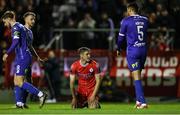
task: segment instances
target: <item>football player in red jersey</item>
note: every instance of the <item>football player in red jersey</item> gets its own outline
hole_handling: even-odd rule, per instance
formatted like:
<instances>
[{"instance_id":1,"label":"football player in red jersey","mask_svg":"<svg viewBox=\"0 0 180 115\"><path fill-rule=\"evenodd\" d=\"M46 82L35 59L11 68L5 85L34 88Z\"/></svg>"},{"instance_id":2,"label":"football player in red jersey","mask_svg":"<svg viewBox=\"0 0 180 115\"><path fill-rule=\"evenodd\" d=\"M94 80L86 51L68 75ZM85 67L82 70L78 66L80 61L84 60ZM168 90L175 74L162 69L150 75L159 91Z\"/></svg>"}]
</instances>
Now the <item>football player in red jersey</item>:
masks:
<instances>
[{"instance_id":1,"label":"football player in red jersey","mask_svg":"<svg viewBox=\"0 0 180 115\"><path fill-rule=\"evenodd\" d=\"M99 99L97 94L100 86L101 79L100 75L100 71L99 64L95 61L91 59L90 58L90 49L86 47L80 47L78 51L80 55L80 59L76 61L71 65L70 82L70 87L72 95L72 108L81 108L85 107L92 108L100 108ZM76 91L74 86L76 77L77 77L78 81L78 87Z\"/></svg>"}]
</instances>

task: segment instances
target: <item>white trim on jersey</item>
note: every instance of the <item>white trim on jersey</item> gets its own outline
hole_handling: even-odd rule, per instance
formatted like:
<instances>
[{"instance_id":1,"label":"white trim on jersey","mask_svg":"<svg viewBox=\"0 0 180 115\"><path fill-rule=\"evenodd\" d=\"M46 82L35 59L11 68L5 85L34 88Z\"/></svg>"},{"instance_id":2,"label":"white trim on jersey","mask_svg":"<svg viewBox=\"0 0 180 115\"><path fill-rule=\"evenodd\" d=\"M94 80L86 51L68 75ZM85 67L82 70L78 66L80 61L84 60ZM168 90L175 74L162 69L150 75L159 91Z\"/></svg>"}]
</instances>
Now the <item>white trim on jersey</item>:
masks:
<instances>
[{"instance_id":1,"label":"white trim on jersey","mask_svg":"<svg viewBox=\"0 0 180 115\"><path fill-rule=\"evenodd\" d=\"M118 34L121 36L126 36L124 34L120 33Z\"/></svg>"},{"instance_id":2,"label":"white trim on jersey","mask_svg":"<svg viewBox=\"0 0 180 115\"><path fill-rule=\"evenodd\" d=\"M14 36L13 39L19 39L19 37L18 36Z\"/></svg>"}]
</instances>

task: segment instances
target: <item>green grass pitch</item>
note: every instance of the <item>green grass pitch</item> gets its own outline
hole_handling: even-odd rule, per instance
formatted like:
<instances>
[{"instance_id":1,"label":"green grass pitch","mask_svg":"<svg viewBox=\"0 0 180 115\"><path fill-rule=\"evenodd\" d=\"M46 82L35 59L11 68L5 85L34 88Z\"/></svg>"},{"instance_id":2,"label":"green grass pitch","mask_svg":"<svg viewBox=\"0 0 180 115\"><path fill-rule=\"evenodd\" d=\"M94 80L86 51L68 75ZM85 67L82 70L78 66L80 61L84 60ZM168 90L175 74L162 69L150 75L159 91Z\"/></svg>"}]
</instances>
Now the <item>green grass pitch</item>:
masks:
<instances>
[{"instance_id":1,"label":"green grass pitch","mask_svg":"<svg viewBox=\"0 0 180 115\"><path fill-rule=\"evenodd\" d=\"M80 109L76 109L74 110L70 108L70 104L68 103L63 103L49 104L45 104L43 108L41 109L38 108L38 103L32 103L30 104L29 105L30 109L13 109L12 106L14 105L10 104L0 104L0 114L180 114L180 104L178 103L150 103L148 109L140 109L142 110L135 109L133 108L134 104L132 103L101 103L101 109L86 109L88 108Z\"/></svg>"}]
</instances>

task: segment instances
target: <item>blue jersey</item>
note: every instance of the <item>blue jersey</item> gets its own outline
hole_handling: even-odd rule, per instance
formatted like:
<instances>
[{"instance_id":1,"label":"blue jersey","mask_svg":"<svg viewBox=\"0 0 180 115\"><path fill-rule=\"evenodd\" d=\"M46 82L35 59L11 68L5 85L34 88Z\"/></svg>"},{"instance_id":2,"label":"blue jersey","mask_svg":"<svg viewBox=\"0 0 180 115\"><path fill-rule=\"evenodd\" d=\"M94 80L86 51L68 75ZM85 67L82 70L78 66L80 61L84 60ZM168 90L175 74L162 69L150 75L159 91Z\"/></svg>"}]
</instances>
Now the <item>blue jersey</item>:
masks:
<instances>
[{"instance_id":1,"label":"blue jersey","mask_svg":"<svg viewBox=\"0 0 180 115\"><path fill-rule=\"evenodd\" d=\"M27 41L28 47L31 47L33 43L33 32L29 29L25 27L26 29L27 37Z\"/></svg>"},{"instance_id":2,"label":"blue jersey","mask_svg":"<svg viewBox=\"0 0 180 115\"><path fill-rule=\"evenodd\" d=\"M15 50L16 56L16 57L15 61L24 60L28 59L26 58L31 59L32 57L32 56L28 46L28 35L26 31L26 28L21 24L17 22L16 22L14 26L13 26L11 30L12 34L12 43L10 48L8 49L7 54L11 53L14 49Z\"/></svg>"},{"instance_id":3,"label":"blue jersey","mask_svg":"<svg viewBox=\"0 0 180 115\"><path fill-rule=\"evenodd\" d=\"M148 20L146 17L138 15L133 15L135 16L129 16L125 18L121 21L121 28L119 33L118 42L118 46L119 50L121 48L121 44L124 38L126 38L128 47L145 47L146 45L147 36Z\"/></svg>"},{"instance_id":4,"label":"blue jersey","mask_svg":"<svg viewBox=\"0 0 180 115\"><path fill-rule=\"evenodd\" d=\"M142 70L144 68L144 64L146 59L147 51L146 44L147 46L147 34L148 24L148 20L146 17L138 15L133 15L135 16L130 16L123 19L121 23L121 27L118 38L118 43L117 43L119 51L121 49L121 45L123 40L126 38L127 42L127 58L128 68L132 71L138 70Z\"/></svg>"}]
</instances>

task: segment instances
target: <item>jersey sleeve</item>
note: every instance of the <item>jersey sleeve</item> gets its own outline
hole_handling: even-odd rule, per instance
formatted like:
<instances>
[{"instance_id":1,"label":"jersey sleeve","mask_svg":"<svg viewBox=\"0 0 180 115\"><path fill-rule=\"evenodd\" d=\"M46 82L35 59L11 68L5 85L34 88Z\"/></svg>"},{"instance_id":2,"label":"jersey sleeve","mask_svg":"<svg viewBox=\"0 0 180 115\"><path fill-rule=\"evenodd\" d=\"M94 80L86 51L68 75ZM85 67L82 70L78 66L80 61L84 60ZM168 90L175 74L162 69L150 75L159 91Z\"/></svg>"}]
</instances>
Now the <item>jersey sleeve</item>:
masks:
<instances>
[{"instance_id":1,"label":"jersey sleeve","mask_svg":"<svg viewBox=\"0 0 180 115\"><path fill-rule=\"evenodd\" d=\"M13 27L12 30L12 43L10 47L7 52L7 54L10 54L13 50L14 52L14 50L17 46L19 44L20 34L20 29L17 27Z\"/></svg>"},{"instance_id":2,"label":"jersey sleeve","mask_svg":"<svg viewBox=\"0 0 180 115\"><path fill-rule=\"evenodd\" d=\"M13 40L18 39L20 39L20 28L16 27L13 27L12 30L12 38Z\"/></svg>"},{"instance_id":3,"label":"jersey sleeve","mask_svg":"<svg viewBox=\"0 0 180 115\"><path fill-rule=\"evenodd\" d=\"M94 71L96 75L97 74L100 73L100 67L98 63L95 63Z\"/></svg>"},{"instance_id":4,"label":"jersey sleeve","mask_svg":"<svg viewBox=\"0 0 180 115\"><path fill-rule=\"evenodd\" d=\"M124 20L122 20L120 25L120 29L117 42L118 50L121 50L121 47L122 43L126 36L125 37L127 28L126 25L126 21Z\"/></svg>"},{"instance_id":5,"label":"jersey sleeve","mask_svg":"<svg viewBox=\"0 0 180 115\"><path fill-rule=\"evenodd\" d=\"M70 73L74 75L75 73L76 75L76 66L74 62L71 66L71 68Z\"/></svg>"}]
</instances>

